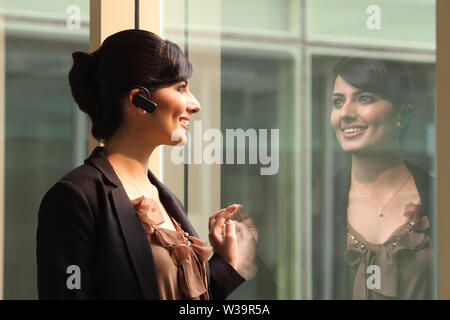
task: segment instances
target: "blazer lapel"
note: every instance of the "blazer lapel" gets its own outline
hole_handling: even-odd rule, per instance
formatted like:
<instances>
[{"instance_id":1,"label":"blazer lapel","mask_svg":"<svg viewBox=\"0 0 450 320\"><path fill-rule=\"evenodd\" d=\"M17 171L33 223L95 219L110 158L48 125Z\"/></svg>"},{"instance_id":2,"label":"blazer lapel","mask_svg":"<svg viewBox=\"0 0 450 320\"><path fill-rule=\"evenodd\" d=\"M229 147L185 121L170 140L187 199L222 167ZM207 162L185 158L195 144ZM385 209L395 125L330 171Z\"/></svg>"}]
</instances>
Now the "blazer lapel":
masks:
<instances>
[{"instance_id":1,"label":"blazer lapel","mask_svg":"<svg viewBox=\"0 0 450 320\"><path fill-rule=\"evenodd\" d=\"M166 210L171 215L180 223L183 230L193 236L199 238L197 233L192 225L189 221L187 217L183 206L179 199L165 186L156 178L150 170L148 172L148 176L152 184L156 186L158 190L160 199ZM206 266L207 280L210 284L210 272L209 263L206 263L205 268Z\"/></svg>"},{"instance_id":2,"label":"blazer lapel","mask_svg":"<svg viewBox=\"0 0 450 320\"><path fill-rule=\"evenodd\" d=\"M433 225L436 215L434 204L435 198L435 180L430 174L419 167L405 160L405 163L412 175L422 204L422 208L425 215L427 215L431 226Z\"/></svg>"},{"instance_id":3,"label":"blazer lapel","mask_svg":"<svg viewBox=\"0 0 450 320\"><path fill-rule=\"evenodd\" d=\"M111 205L119 222L129 255L145 299L160 299L153 257L147 238L134 209L120 181L109 162L104 155L102 147L97 147L85 162L95 166L98 170L102 172L106 179L105 183L110 184L112 188L110 192L111 201Z\"/></svg>"},{"instance_id":4,"label":"blazer lapel","mask_svg":"<svg viewBox=\"0 0 450 320\"><path fill-rule=\"evenodd\" d=\"M174 194L156 178L150 170L148 172L148 177L152 184L156 186L158 190L160 199L166 210L173 218L180 223L183 230L193 236L198 237L198 235L192 225L187 218L185 211L182 204Z\"/></svg>"},{"instance_id":5,"label":"blazer lapel","mask_svg":"<svg viewBox=\"0 0 450 320\"><path fill-rule=\"evenodd\" d=\"M152 253L144 231L137 217L135 210L122 186L111 191L112 202L114 206L123 234L130 257L136 272L137 277L146 299L160 299L159 291L154 289L158 287L156 273Z\"/></svg>"},{"instance_id":6,"label":"blazer lapel","mask_svg":"<svg viewBox=\"0 0 450 320\"><path fill-rule=\"evenodd\" d=\"M346 299L347 287L347 265L344 259L344 253L346 249L347 218L348 196L350 185L351 167L348 165L335 176L334 185L334 209L335 207L334 216L334 233L333 237L334 243L334 269L333 267L334 275L334 299Z\"/></svg>"}]
</instances>

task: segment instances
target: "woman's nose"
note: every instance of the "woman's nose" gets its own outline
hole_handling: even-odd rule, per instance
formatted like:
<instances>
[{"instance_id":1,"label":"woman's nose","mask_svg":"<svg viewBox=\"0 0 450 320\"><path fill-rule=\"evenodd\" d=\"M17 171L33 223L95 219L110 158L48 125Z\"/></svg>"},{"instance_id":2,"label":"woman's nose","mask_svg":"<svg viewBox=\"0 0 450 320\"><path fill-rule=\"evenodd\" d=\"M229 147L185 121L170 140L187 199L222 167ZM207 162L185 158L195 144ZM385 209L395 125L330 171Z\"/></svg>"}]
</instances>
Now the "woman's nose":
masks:
<instances>
[{"instance_id":1,"label":"woman's nose","mask_svg":"<svg viewBox=\"0 0 450 320\"><path fill-rule=\"evenodd\" d=\"M352 119L356 118L356 104L351 101L348 101L341 107L340 111L340 115L341 119Z\"/></svg>"},{"instance_id":2,"label":"woman's nose","mask_svg":"<svg viewBox=\"0 0 450 320\"><path fill-rule=\"evenodd\" d=\"M187 105L186 107L189 114L191 114L200 112L201 108L201 106L197 99L196 98L191 92L190 95L188 102L187 100Z\"/></svg>"}]
</instances>

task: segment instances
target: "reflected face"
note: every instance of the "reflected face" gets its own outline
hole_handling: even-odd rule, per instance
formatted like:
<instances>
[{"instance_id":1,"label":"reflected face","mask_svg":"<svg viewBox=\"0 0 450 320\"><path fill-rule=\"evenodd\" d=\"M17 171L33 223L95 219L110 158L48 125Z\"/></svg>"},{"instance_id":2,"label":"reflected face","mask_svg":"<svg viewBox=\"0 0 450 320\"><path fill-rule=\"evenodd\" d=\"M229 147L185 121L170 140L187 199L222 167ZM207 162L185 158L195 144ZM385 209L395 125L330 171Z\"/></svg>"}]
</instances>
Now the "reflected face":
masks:
<instances>
[{"instance_id":1,"label":"reflected face","mask_svg":"<svg viewBox=\"0 0 450 320\"><path fill-rule=\"evenodd\" d=\"M178 145L180 142L187 143L186 132L189 128L189 123L191 115L200 111L201 107L194 95L190 92L188 80L182 81L166 86L160 88L152 95L152 99L158 106L152 116L153 135L156 135L161 144L172 145Z\"/></svg>"},{"instance_id":2,"label":"reflected face","mask_svg":"<svg viewBox=\"0 0 450 320\"><path fill-rule=\"evenodd\" d=\"M342 77L338 76L335 82L332 100L333 105L330 117L330 121L335 131L336 136L343 150L347 152L361 152L387 150L397 149L400 129L396 125L397 113L392 103L373 93L368 92L364 92L346 82Z\"/></svg>"}]
</instances>

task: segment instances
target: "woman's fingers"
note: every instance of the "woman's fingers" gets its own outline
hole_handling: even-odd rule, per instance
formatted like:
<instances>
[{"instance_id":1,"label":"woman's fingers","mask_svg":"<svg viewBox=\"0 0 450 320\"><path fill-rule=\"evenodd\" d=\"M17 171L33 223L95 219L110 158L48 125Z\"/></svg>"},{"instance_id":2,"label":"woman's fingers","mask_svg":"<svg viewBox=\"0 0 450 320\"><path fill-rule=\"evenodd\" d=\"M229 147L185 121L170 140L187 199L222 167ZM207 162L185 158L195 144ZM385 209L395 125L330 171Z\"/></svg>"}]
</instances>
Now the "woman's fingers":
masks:
<instances>
[{"instance_id":1,"label":"woman's fingers","mask_svg":"<svg viewBox=\"0 0 450 320\"><path fill-rule=\"evenodd\" d=\"M224 212L227 209L222 209L218 211L209 218L209 230L212 230L216 221L218 215Z\"/></svg>"},{"instance_id":2,"label":"woman's fingers","mask_svg":"<svg viewBox=\"0 0 450 320\"><path fill-rule=\"evenodd\" d=\"M238 259L238 246L237 242L235 224L232 220L228 220L226 224L225 225L225 233L224 244L226 248L227 252L227 262L235 268L236 268Z\"/></svg>"},{"instance_id":3,"label":"woman's fingers","mask_svg":"<svg viewBox=\"0 0 450 320\"><path fill-rule=\"evenodd\" d=\"M258 233L253 221L250 215L245 210L243 206L239 204L235 204L236 208L231 218L232 219L239 222L244 224L248 229L251 233L255 240L256 241L258 241Z\"/></svg>"},{"instance_id":4,"label":"woman's fingers","mask_svg":"<svg viewBox=\"0 0 450 320\"><path fill-rule=\"evenodd\" d=\"M250 216L241 205L234 204L220 210L210 217L209 222L209 238L215 252L221 256L231 265L247 278L253 277L256 269L254 262L256 251L255 245L258 237L258 233Z\"/></svg>"},{"instance_id":5,"label":"woman's fingers","mask_svg":"<svg viewBox=\"0 0 450 320\"><path fill-rule=\"evenodd\" d=\"M225 237L226 241L235 241L236 239L236 226L233 220L228 220L225 225Z\"/></svg>"},{"instance_id":6,"label":"woman's fingers","mask_svg":"<svg viewBox=\"0 0 450 320\"><path fill-rule=\"evenodd\" d=\"M237 205L234 204L229 206L218 211L209 218L209 230L211 231L215 229L220 228L224 224L226 219L236 211Z\"/></svg>"},{"instance_id":7,"label":"woman's fingers","mask_svg":"<svg viewBox=\"0 0 450 320\"><path fill-rule=\"evenodd\" d=\"M233 211L229 211L228 208L226 210L217 215L217 216L212 227L212 232L216 234L222 234L223 228L223 226L226 222L227 218L228 218L232 215Z\"/></svg>"}]
</instances>

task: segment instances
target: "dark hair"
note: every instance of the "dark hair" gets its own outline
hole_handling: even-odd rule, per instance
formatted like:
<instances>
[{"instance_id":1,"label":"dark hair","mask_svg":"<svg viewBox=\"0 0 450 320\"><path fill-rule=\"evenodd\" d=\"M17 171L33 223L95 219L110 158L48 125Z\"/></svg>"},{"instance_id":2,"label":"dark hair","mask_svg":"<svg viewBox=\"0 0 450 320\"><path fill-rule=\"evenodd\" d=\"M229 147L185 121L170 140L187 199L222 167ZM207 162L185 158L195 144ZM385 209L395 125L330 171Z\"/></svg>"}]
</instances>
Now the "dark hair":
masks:
<instances>
[{"instance_id":1,"label":"dark hair","mask_svg":"<svg viewBox=\"0 0 450 320\"><path fill-rule=\"evenodd\" d=\"M363 91L376 94L392 103L399 113L399 118L403 126L399 136L402 141L406 135L406 132L413 117L415 95L415 91L412 77L407 64L403 62L377 59L352 57L346 57L336 66L335 70L334 79L340 76L351 85Z\"/></svg>"},{"instance_id":2,"label":"dark hair","mask_svg":"<svg viewBox=\"0 0 450 320\"><path fill-rule=\"evenodd\" d=\"M151 92L164 85L174 83L191 78L193 71L192 66L179 47L170 41L161 39L158 35L144 30L133 29L119 32L107 37L99 49L90 54L85 52L76 52L72 53L73 65L69 73L69 84L75 101L83 112L87 113L92 121L92 135L98 140L110 138L121 124L123 116L123 102L130 90L136 85L144 86Z\"/></svg>"}]
</instances>

